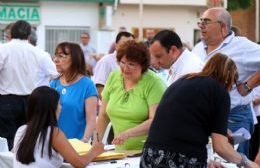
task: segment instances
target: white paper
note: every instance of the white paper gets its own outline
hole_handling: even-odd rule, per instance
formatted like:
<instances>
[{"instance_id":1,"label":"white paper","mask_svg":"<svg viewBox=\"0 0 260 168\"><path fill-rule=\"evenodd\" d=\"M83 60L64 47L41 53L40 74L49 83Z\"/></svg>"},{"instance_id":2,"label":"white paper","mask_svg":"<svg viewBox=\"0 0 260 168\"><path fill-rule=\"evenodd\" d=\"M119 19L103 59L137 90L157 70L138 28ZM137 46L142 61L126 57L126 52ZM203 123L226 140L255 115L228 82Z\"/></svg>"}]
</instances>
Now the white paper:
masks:
<instances>
[{"instance_id":1,"label":"white paper","mask_svg":"<svg viewBox=\"0 0 260 168\"><path fill-rule=\"evenodd\" d=\"M244 128L243 127L239 129L231 134L231 136L233 139L233 143L236 144L243 142L250 139L251 137L250 133Z\"/></svg>"}]
</instances>

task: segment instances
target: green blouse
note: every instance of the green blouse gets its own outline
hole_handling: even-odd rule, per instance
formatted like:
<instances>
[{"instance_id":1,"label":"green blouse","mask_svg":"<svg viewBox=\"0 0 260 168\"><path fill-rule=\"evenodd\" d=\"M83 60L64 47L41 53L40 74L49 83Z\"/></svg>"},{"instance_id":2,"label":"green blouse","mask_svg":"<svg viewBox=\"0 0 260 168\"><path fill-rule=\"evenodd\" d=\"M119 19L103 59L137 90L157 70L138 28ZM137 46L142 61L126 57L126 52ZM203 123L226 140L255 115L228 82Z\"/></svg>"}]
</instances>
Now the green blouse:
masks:
<instances>
[{"instance_id":1,"label":"green blouse","mask_svg":"<svg viewBox=\"0 0 260 168\"><path fill-rule=\"evenodd\" d=\"M144 73L139 81L136 86L128 91L124 90L123 77L120 71L115 71L111 73L107 81L104 89L102 93L102 98L107 102L107 106L106 111L110 120L112 124L115 135L117 135L122 132L130 128L133 128L147 120L149 116L149 107L155 104L159 104L159 103L166 88L165 84L161 80L154 72L149 70ZM138 150L142 149L145 141L148 135L143 135L145 136L132 137L127 140L124 145L116 146L116 150Z\"/></svg>"}]
</instances>

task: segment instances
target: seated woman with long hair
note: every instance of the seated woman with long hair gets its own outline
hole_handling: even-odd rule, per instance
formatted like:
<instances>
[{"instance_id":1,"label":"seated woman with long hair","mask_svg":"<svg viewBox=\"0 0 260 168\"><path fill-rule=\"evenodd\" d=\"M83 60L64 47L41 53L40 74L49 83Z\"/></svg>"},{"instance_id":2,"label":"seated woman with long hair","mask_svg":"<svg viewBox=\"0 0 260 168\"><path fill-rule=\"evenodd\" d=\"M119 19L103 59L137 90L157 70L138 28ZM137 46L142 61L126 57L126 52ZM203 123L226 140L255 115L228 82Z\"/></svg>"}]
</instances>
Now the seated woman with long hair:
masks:
<instances>
[{"instance_id":1,"label":"seated woman with long hair","mask_svg":"<svg viewBox=\"0 0 260 168\"><path fill-rule=\"evenodd\" d=\"M59 115L60 109L59 100L60 96L58 92L53 89L46 86L41 86L43 87L36 88L29 97L28 101L27 116L27 121L26 125L21 126L16 133L14 143L14 154L15 152L14 166L15 168L30 167L45 168L60 167L63 162L63 158L70 163L75 167L84 167L94 159L95 157L103 152L103 147L104 147L102 143L96 143L88 153L82 156L79 156L70 144L66 138L64 134L57 126L57 119Z\"/></svg>"},{"instance_id":2,"label":"seated woman with long hair","mask_svg":"<svg viewBox=\"0 0 260 168\"><path fill-rule=\"evenodd\" d=\"M209 136L211 136L214 150L217 153L223 158L228 161L236 164L240 167L253 168L260 168L253 162L248 160L245 155L237 153L228 142L227 133L227 126L228 114L230 110L230 98L228 92L236 82L238 77L237 69L235 63L225 55L219 53L215 55L210 59L201 72L193 74L189 74L181 78L171 85L166 91L159 105L147 138L141 159L140 168L178 167L189 168L207 168L207 151L206 146Z\"/></svg>"}]
</instances>

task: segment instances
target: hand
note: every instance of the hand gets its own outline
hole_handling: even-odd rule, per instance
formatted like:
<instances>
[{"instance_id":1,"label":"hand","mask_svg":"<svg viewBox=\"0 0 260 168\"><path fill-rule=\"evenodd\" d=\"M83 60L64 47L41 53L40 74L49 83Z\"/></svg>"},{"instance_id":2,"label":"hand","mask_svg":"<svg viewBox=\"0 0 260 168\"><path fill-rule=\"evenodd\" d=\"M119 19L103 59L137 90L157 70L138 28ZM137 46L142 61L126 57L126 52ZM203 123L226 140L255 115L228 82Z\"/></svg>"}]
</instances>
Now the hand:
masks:
<instances>
[{"instance_id":1,"label":"hand","mask_svg":"<svg viewBox=\"0 0 260 168\"><path fill-rule=\"evenodd\" d=\"M210 160L208 163L208 168L227 168L224 166L220 164L222 163L218 162L215 161L211 160Z\"/></svg>"},{"instance_id":2,"label":"hand","mask_svg":"<svg viewBox=\"0 0 260 168\"><path fill-rule=\"evenodd\" d=\"M101 154L106 151L104 149L104 144L101 142L97 142L95 143L94 143L91 149L91 150L96 156Z\"/></svg>"},{"instance_id":3,"label":"hand","mask_svg":"<svg viewBox=\"0 0 260 168\"><path fill-rule=\"evenodd\" d=\"M119 134L113 139L112 144L119 145L123 145L125 141L129 138L129 133L127 132L121 132L123 133Z\"/></svg>"}]
</instances>

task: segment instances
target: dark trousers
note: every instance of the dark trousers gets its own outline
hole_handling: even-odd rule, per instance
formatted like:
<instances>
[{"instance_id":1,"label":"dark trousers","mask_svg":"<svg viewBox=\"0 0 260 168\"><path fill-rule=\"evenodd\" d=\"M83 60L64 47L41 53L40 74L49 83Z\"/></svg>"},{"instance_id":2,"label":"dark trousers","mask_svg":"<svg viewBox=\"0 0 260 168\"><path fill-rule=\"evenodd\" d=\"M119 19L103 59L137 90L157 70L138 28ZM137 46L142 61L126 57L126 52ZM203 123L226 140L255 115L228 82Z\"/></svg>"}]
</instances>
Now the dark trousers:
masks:
<instances>
[{"instance_id":1,"label":"dark trousers","mask_svg":"<svg viewBox=\"0 0 260 168\"><path fill-rule=\"evenodd\" d=\"M14 138L16 131L21 125L25 124L25 114L27 102L27 97L29 96L6 95L0 95L0 137L3 137L7 139L8 143L9 150L13 149L13 144Z\"/></svg>"},{"instance_id":2,"label":"dark trousers","mask_svg":"<svg viewBox=\"0 0 260 168\"><path fill-rule=\"evenodd\" d=\"M258 152L258 150L260 146L260 116L257 117L258 122L255 126L254 133L252 135L250 142L250 157L248 157L252 160L254 160Z\"/></svg>"}]
</instances>

